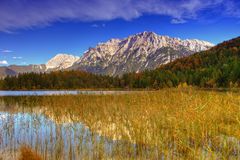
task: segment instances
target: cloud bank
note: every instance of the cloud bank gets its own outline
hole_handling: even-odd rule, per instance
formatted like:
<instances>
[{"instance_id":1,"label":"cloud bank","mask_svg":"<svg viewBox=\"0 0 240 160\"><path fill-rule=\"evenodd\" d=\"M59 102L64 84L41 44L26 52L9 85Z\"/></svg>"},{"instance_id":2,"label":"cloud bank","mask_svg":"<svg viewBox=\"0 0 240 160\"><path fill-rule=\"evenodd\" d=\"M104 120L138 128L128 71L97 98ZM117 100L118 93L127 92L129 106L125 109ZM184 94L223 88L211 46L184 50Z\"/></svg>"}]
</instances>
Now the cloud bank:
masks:
<instances>
[{"instance_id":1,"label":"cloud bank","mask_svg":"<svg viewBox=\"0 0 240 160\"><path fill-rule=\"evenodd\" d=\"M51 25L52 23L60 21L84 21L91 22L101 20L105 21L120 18L126 20L134 19L146 14L149 15L164 15L172 17L172 23L183 23L191 19L196 19L206 11L217 12L220 16L240 17L240 3L236 0L0 0L0 31L10 32L15 29L22 28L28 28Z\"/></svg>"},{"instance_id":2,"label":"cloud bank","mask_svg":"<svg viewBox=\"0 0 240 160\"><path fill-rule=\"evenodd\" d=\"M5 60L0 60L0 65L8 65L8 62Z\"/></svg>"}]
</instances>

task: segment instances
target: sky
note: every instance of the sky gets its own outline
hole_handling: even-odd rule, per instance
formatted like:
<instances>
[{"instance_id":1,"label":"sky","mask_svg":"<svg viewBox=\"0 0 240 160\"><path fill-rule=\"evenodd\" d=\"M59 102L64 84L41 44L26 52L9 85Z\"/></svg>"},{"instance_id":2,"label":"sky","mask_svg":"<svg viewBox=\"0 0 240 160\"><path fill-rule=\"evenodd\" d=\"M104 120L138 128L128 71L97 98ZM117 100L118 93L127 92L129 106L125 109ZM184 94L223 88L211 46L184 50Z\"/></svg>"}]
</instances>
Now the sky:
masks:
<instances>
[{"instance_id":1,"label":"sky","mask_svg":"<svg viewBox=\"0 0 240 160\"><path fill-rule=\"evenodd\" d=\"M104 42L112 38L125 38L130 35L146 31L151 31L161 35L166 35L183 39L196 39L205 40L215 44L240 36L240 0L40 0L0 0L0 66L16 64L18 65L39 64L43 64L58 53L65 53L80 56L90 47L94 47L100 42Z\"/></svg>"}]
</instances>

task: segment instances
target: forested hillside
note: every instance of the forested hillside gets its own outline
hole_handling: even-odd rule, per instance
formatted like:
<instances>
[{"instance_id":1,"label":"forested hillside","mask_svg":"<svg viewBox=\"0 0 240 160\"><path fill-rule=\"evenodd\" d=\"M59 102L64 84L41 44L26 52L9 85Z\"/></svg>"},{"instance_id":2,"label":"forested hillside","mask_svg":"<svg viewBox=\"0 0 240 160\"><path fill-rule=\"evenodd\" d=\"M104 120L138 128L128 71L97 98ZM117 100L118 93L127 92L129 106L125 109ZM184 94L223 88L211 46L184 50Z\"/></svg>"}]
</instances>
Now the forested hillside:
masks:
<instances>
[{"instance_id":1,"label":"forested hillside","mask_svg":"<svg viewBox=\"0 0 240 160\"><path fill-rule=\"evenodd\" d=\"M176 87L181 84L185 84L190 85L207 88L232 87L240 87L240 37L222 43L209 50L197 53L188 57L178 59L168 64L160 66L158 69L136 73L131 73L125 74L121 77L114 77L99 75L95 75L90 73L79 71L61 71L41 74L33 73L20 74L18 77L7 77L3 80L1 80L1 89L11 90L22 89L70 89L93 88L152 88L157 89L167 87Z\"/></svg>"},{"instance_id":2,"label":"forested hillside","mask_svg":"<svg viewBox=\"0 0 240 160\"><path fill-rule=\"evenodd\" d=\"M192 85L202 87L239 87L240 83L240 38L236 38L229 41L224 42L209 50L198 53L191 56L175 60L175 61L165 65L161 66L160 68L153 71L147 71L137 75L132 75L134 80L134 87L148 87L146 86L155 87L170 87L179 85L181 83L187 83L188 85Z\"/></svg>"}]
</instances>

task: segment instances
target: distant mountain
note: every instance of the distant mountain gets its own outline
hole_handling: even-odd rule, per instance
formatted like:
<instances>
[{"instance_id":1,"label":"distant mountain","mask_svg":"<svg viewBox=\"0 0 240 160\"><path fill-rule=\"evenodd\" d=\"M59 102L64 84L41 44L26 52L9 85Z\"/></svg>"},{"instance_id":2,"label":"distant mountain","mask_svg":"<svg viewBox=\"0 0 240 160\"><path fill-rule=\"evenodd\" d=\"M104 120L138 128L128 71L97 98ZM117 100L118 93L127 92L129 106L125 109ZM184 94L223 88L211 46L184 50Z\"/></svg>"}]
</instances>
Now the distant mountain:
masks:
<instances>
[{"instance_id":1,"label":"distant mountain","mask_svg":"<svg viewBox=\"0 0 240 160\"><path fill-rule=\"evenodd\" d=\"M12 65L8 66L8 68L12 70L18 74L21 73L22 73L36 72L37 73L42 72L46 70L46 66L43 64L39 65L28 65L26 66L22 65L24 66Z\"/></svg>"},{"instance_id":2,"label":"distant mountain","mask_svg":"<svg viewBox=\"0 0 240 160\"><path fill-rule=\"evenodd\" d=\"M2 70L7 68L13 71L11 74L9 70L5 72L0 73L0 77L3 77L7 75L13 75L26 72L47 72L61 70L81 70L89 72L98 74L102 74L114 76L119 75L130 72L140 72L146 70L146 69L151 70L156 68L161 65L166 64L175 60L179 58L185 57L197 52L206 50L214 46L214 45L208 42L195 39L191 40L182 40L178 38L173 38L166 36L160 36L155 33L151 32L145 32L133 35L121 40L119 39L112 39L104 43L99 43L95 48L91 48L84 53L82 57L77 57L72 55L64 54L59 54L52 58L45 64L41 65L19 66L15 66L3 67Z\"/></svg>"},{"instance_id":3,"label":"distant mountain","mask_svg":"<svg viewBox=\"0 0 240 160\"><path fill-rule=\"evenodd\" d=\"M96 73L105 74L114 76L123 74L129 72L139 72L148 69L154 69L160 66L160 65L168 63L178 58L184 57L200 51L206 50L214 46L214 45L208 42L194 39L195 40L182 40L178 38L171 38L167 36L161 36L156 34L152 32L145 32L128 37L122 40L118 39L112 39L104 43L98 44L95 48L91 48L71 67L68 69L80 70L84 70L89 72Z\"/></svg>"},{"instance_id":4,"label":"distant mountain","mask_svg":"<svg viewBox=\"0 0 240 160\"><path fill-rule=\"evenodd\" d=\"M30 65L24 66L12 65L4 67L0 67L0 78L2 78L8 76L12 76L17 75L21 73L28 73L33 72L37 73L44 72L46 70L46 66L43 64L41 65Z\"/></svg>"},{"instance_id":5,"label":"distant mountain","mask_svg":"<svg viewBox=\"0 0 240 160\"><path fill-rule=\"evenodd\" d=\"M0 75L4 77L5 76L7 75L12 76L17 74L15 71L7 67L0 67Z\"/></svg>"},{"instance_id":6,"label":"distant mountain","mask_svg":"<svg viewBox=\"0 0 240 160\"><path fill-rule=\"evenodd\" d=\"M7 75L12 76L17 75L21 73L32 73L30 72L39 73L48 72L52 71L63 70L72 66L74 62L75 62L80 58L78 57L66 54L57 54L56 56L49 60L46 64L34 65L21 65L23 66L16 65L12 65L4 67L0 67L0 78L6 77Z\"/></svg>"},{"instance_id":7,"label":"distant mountain","mask_svg":"<svg viewBox=\"0 0 240 160\"><path fill-rule=\"evenodd\" d=\"M62 54L57 54L56 56L49 60L46 64L46 71L59 70L67 69L68 68L72 66L75 62L79 60L79 57L73 56L74 55Z\"/></svg>"}]
</instances>

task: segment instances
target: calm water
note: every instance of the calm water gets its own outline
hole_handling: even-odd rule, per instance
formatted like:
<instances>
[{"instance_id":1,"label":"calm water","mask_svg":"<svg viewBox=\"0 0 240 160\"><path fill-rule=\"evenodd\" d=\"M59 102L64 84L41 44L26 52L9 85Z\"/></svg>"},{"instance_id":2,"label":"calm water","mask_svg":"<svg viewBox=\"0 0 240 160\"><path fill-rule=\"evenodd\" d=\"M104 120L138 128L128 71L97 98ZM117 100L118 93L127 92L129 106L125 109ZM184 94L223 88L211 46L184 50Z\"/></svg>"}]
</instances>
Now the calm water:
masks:
<instances>
[{"instance_id":1,"label":"calm water","mask_svg":"<svg viewBox=\"0 0 240 160\"><path fill-rule=\"evenodd\" d=\"M102 147L106 154L111 154L111 149L114 145L115 141L109 140L106 138L97 134L91 133L87 126L81 123L68 122L58 123L49 117L41 114L29 113L17 113L13 114L8 112L0 112L0 126L1 136L0 147L1 151L0 152L3 156L5 153L4 159L8 158L13 159L17 158L17 149L23 145L29 146L40 153L46 159L79 159L86 158L95 159L93 154L95 145L99 145L102 140Z\"/></svg>"},{"instance_id":2,"label":"calm water","mask_svg":"<svg viewBox=\"0 0 240 160\"><path fill-rule=\"evenodd\" d=\"M101 159L102 156L107 157L113 157L116 155L129 154L123 150L130 147L135 154L135 144L130 142L117 139L112 139L101 134L101 131L93 130L89 129L92 128L89 124L99 124L97 121L89 122L87 126L84 122L84 118L79 116L76 110L61 108L49 107L49 104L38 104L33 96L22 98L17 96L9 97L0 97L0 159L9 160L17 160L19 155L19 148L25 144L41 155L43 159L60 160ZM32 93L38 93L38 95L45 95L46 92L40 91L42 92L7 92L10 93L14 93L14 95L23 95L19 93L27 94ZM46 93L66 93L64 92L55 92L51 91ZM93 94L100 94L100 92L87 92ZM77 91L73 91L69 92L77 94ZM104 92L108 94L113 92ZM37 96L39 100L42 98ZM66 96L61 98L67 98ZM88 122L86 119L85 122Z\"/></svg>"},{"instance_id":3,"label":"calm water","mask_svg":"<svg viewBox=\"0 0 240 160\"><path fill-rule=\"evenodd\" d=\"M124 100L119 97L124 97L127 103L132 105L136 103L124 95L116 96L87 96L82 96L0 96L0 160L18 160L19 154L19 148L26 145L42 156L44 160L70 160L93 159L180 159L182 152L178 152L176 145L168 134L170 130L162 123L155 123L160 117L152 117L147 111L152 108L146 108L147 110L142 110L141 107L132 108L116 103ZM237 138L221 135L217 137L219 141L218 149L220 154L223 147L230 142L232 149L230 153L235 159L239 159L240 151L240 142ZM202 144L199 153L206 160L210 152L204 149L206 144ZM105 93L91 91L91 94L103 94ZM208 146L211 146L212 141L206 141ZM115 92L106 92L109 93L117 93ZM111 97L113 101L109 100ZM221 159L220 157L215 159Z\"/></svg>"},{"instance_id":4,"label":"calm water","mask_svg":"<svg viewBox=\"0 0 240 160\"><path fill-rule=\"evenodd\" d=\"M129 93L129 91L75 91L77 90L69 91L46 91L40 90L42 91L0 91L0 96L35 96L52 95L70 95L87 94L120 94Z\"/></svg>"}]
</instances>

